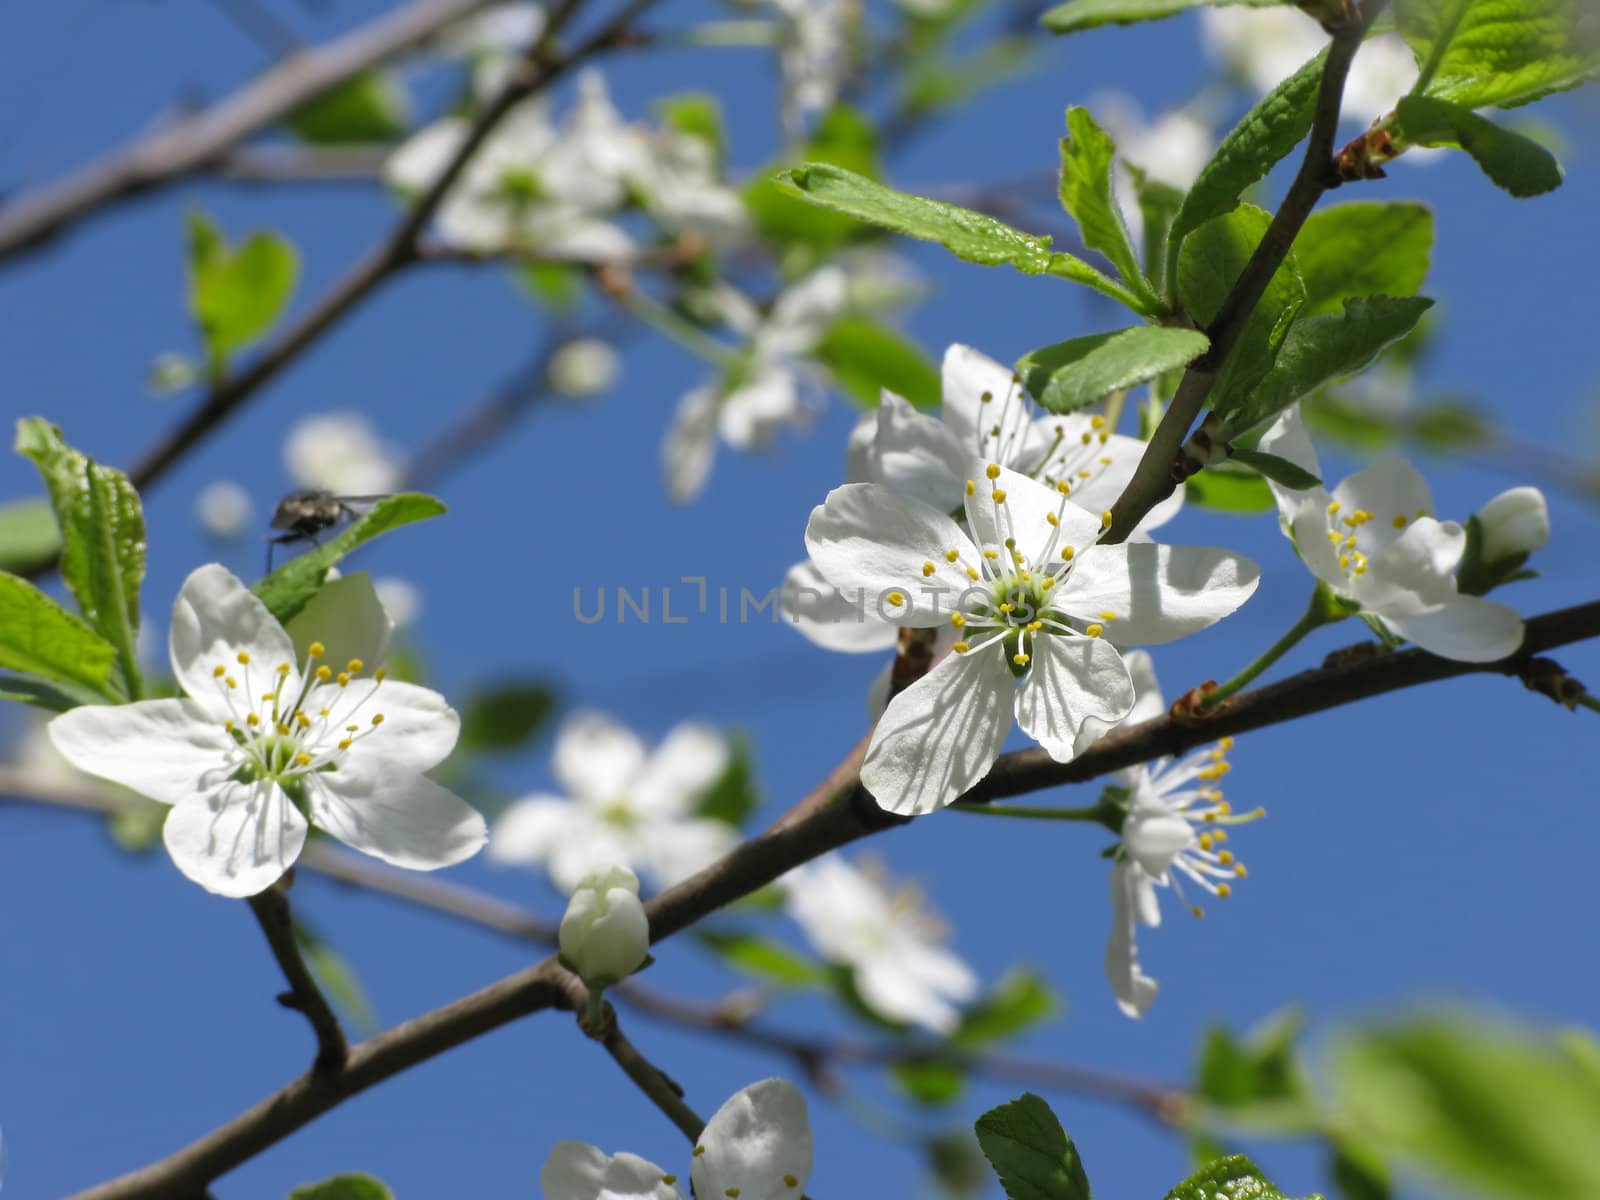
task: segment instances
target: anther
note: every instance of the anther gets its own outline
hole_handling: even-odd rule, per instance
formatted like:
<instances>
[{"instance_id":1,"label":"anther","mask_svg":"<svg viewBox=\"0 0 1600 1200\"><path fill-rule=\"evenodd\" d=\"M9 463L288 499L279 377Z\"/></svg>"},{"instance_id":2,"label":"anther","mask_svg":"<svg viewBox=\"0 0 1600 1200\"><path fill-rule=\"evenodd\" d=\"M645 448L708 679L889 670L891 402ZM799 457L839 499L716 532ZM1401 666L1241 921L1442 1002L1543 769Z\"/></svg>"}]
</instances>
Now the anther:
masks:
<instances>
[{"instance_id":1,"label":"anther","mask_svg":"<svg viewBox=\"0 0 1600 1200\"><path fill-rule=\"evenodd\" d=\"M313 659L322 657L326 653L324 644L319 641L313 641L308 648L308 656Z\"/></svg>"},{"instance_id":2,"label":"anther","mask_svg":"<svg viewBox=\"0 0 1600 1200\"><path fill-rule=\"evenodd\" d=\"M1005 490L997 488L992 491L993 500L998 504L1005 503L1007 494Z\"/></svg>"},{"instance_id":3,"label":"anther","mask_svg":"<svg viewBox=\"0 0 1600 1200\"><path fill-rule=\"evenodd\" d=\"M251 660L250 655L245 651L239 651L236 656L236 661L241 665L248 665Z\"/></svg>"},{"instance_id":4,"label":"anther","mask_svg":"<svg viewBox=\"0 0 1600 1200\"><path fill-rule=\"evenodd\" d=\"M967 622L964 614L957 612L952 615L951 620L952 626L959 629L965 627Z\"/></svg>"},{"instance_id":5,"label":"anther","mask_svg":"<svg viewBox=\"0 0 1600 1200\"><path fill-rule=\"evenodd\" d=\"M320 682L325 682L332 677L332 670L326 665L320 665L316 670L314 674L316 679Z\"/></svg>"},{"instance_id":6,"label":"anther","mask_svg":"<svg viewBox=\"0 0 1600 1200\"><path fill-rule=\"evenodd\" d=\"M1022 653L1014 654L1012 660L1017 666L1026 666L1029 661L1029 655Z\"/></svg>"},{"instance_id":7,"label":"anther","mask_svg":"<svg viewBox=\"0 0 1600 1200\"><path fill-rule=\"evenodd\" d=\"M380 726L384 722L385 718L383 714L377 713L371 719L371 725L374 727Z\"/></svg>"},{"instance_id":8,"label":"anther","mask_svg":"<svg viewBox=\"0 0 1600 1200\"><path fill-rule=\"evenodd\" d=\"M945 552L945 558L947 562L954 563L959 559L959 550L955 549L951 549Z\"/></svg>"},{"instance_id":9,"label":"anther","mask_svg":"<svg viewBox=\"0 0 1600 1200\"><path fill-rule=\"evenodd\" d=\"M1117 618L1117 614L1113 611L1103 611L1100 615L1100 619L1105 622L1109 622L1114 620Z\"/></svg>"},{"instance_id":10,"label":"anther","mask_svg":"<svg viewBox=\"0 0 1600 1200\"><path fill-rule=\"evenodd\" d=\"M348 685L350 678L349 674L341 672L336 677L336 681L341 688Z\"/></svg>"},{"instance_id":11,"label":"anther","mask_svg":"<svg viewBox=\"0 0 1600 1200\"><path fill-rule=\"evenodd\" d=\"M1091 623L1085 627L1084 632L1088 637L1097 638L1101 636L1104 630L1103 625L1099 623Z\"/></svg>"},{"instance_id":12,"label":"anther","mask_svg":"<svg viewBox=\"0 0 1600 1200\"><path fill-rule=\"evenodd\" d=\"M1409 521L1404 514L1397 514L1392 520L1392 526L1396 529L1403 529Z\"/></svg>"},{"instance_id":13,"label":"anther","mask_svg":"<svg viewBox=\"0 0 1600 1200\"><path fill-rule=\"evenodd\" d=\"M213 674L214 678L220 679L225 677L226 673L226 669L224 665L218 664L214 669Z\"/></svg>"},{"instance_id":14,"label":"anther","mask_svg":"<svg viewBox=\"0 0 1600 1200\"><path fill-rule=\"evenodd\" d=\"M1060 552L1060 556L1063 561L1071 561L1075 555L1075 549L1071 546L1063 546Z\"/></svg>"},{"instance_id":15,"label":"anther","mask_svg":"<svg viewBox=\"0 0 1600 1200\"><path fill-rule=\"evenodd\" d=\"M1112 511L1108 509L1103 512L1101 520L1102 529L1108 529L1114 520Z\"/></svg>"},{"instance_id":16,"label":"anther","mask_svg":"<svg viewBox=\"0 0 1600 1200\"><path fill-rule=\"evenodd\" d=\"M346 665L346 670L352 675L357 674L363 669L364 665L363 661L358 658L351 658Z\"/></svg>"},{"instance_id":17,"label":"anther","mask_svg":"<svg viewBox=\"0 0 1600 1200\"><path fill-rule=\"evenodd\" d=\"M922 573L924 577L930 577L935 573L936 569L935 564L931 561L925 561L922 568Z\"/></svg>"},{"instance_id":18,"label":"anther","mask_svg":"<svg viewBox=\"0 0 1600 1200\"><path fill-rule=\"evenodd\" d=\"M989 463L985 470L986 477L992 481L998 478L1001 470L997 463Z\"/></svg>"},{"instance_id":19,"label":"anther","mask_svg":"<svg viewBox=\"0 0 1600 1200\"><path fill-rule=\"evenodd\" d=\"M904 604L904 595L897 591L891 591L885 598L888 604L893 607L898 607Z\"/></svg>"},{"instance_id":20,"label":"anther","mask_svg":"<svg viewBox=\"0 0 1600 1200\"><path fill-rule=\"evenodd\" d=\"M966 481L965 490L967 496L970 497L975 495L975 483L970 479Z\"/></svg>"},{"instance_id":21,"label":"anther","mask_svg":"<svg viewBox=\"0 0 1600 1200\"><path fill-rule=\"evenodd\" d=\"M970 645L965 641L959 641L954 644L952 648L955 653L964 654L970 650Z\"/></svg>"}]
</instances>

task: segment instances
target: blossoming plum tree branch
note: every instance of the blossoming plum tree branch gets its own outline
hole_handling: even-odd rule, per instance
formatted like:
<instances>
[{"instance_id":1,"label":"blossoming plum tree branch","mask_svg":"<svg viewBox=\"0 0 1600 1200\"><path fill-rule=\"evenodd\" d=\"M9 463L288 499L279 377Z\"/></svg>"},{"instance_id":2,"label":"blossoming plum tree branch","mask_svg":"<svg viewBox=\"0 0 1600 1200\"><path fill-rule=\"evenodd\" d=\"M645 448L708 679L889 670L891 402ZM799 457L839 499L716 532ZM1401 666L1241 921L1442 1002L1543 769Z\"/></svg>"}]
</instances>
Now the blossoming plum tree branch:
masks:
<instances>
[{"instance_id":1,"label":"blossoming plum tree branch","mask_svg":"<svg viewBox=\"0 0 1600 1200\"><path fill-rule=\"evenodd\" d=\"M1333 166L1333 152L1346 76L1367 32L1383 6L1383 0L1368 0L1360 9L1359 18L1351 19L1334 34L1325 60L1310 133L1302 163L1276 214L1241 274L1205 331L1212 346L1185 371L1175 394L1150 439L1132 479L1112 510L1113 520L1103 541L1114 542L1125 540L1146 514L1178 485L1173 473L1186 438L1229 354L1301 228L1322 195L1341 182Z\"/></svg>"},{"instance_id":2,"label":"blossoming plum tree branch","mask_svg":"<svg viewBox=\"0 0 1600 1200\"><path fill-rule=\"evenodd\" d=\"M465 997L388 1030L352 1048L344 1068L331 1072L311 1071L172 1156L79 1194L77 1200L139 1200L199 1194L206 1185L347 1099L419 1063L536 1011L574 1008L573 979L552 956ZM1600 635L1600 600L1529 619L1523 648L1514 656L1492 663L1455 662L1417 650L1361 657L1338 655L1341 661L1238 696L1205 721L1169 714L1107 735L1069 764L1055 763L1041 749L1006 754L964 800L979 801L1090 779L1120 768L1184 750L1222 736L1252 731L1408 687L1479 672L1520 675L1537 653ZM854 766L860 747L770 830L748 840L717 863L652 899L646 906L652 942L659 942L826 852L905 821L880 811L861 787Z\"/></svg>"},{"instance_id":3,"label":"blossoming plum tree branch","mask_svg":"<svg viewBox=\"0 0 1600 1200\"><path fill-rule=\"evenodd\" d=\"M336 1071L348 1057L348 1042L337 1017L318 987L301 954L295 938L292 913L285 878L250 899L249 904L291 989L278 997L281 1005L301 1012L312 1027L318 1046L313 1071Z\"/></svg>"}]
</instances>

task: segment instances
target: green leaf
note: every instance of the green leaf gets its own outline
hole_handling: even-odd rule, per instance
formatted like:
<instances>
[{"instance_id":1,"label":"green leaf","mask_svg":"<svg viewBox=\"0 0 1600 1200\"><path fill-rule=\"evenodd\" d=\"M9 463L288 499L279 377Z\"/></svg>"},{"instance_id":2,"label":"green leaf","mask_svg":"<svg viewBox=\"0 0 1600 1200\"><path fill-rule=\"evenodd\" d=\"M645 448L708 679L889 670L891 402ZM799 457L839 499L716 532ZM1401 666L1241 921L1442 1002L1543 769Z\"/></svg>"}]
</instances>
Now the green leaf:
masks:
<instances>
[{"instance_id":1,"label":"green leaf","mask_svg":"<svg viewBox=\"0 0 1600 1200\"><path fill-rule=\"evenodd\" d=\"M1342 1125L1384 1154L1404 1155L1431 1174L1465 1190L1517 1200L1600 1195L1600 1156L1595 1153L1594 1131L1600 1127L1600 1079L1558 1039L1510 1026L1485 1024L1455 1013L1352 1035L1337 1049L1333 1071Z\"/></svg>"},{"instance_id":2,"label":"green leaf","mask_svg":"<svg viewBox=\"0 0 1600 1200\"><path fill-rule=\"evenodd\" d=\"M695 936L704 945L730 966L779 987L804 988L825 985L828 981L828 968L777 942L747 932L698 931Z\"/></svg>"},{"instance_id":3,"label":"green leaf","mask_svg":"<svg viewBox=\"0 0 1600 1200\"><path fill-rule=\"evenodd\" d=\"M976 1121L975 1130L982 1150L994 1168L1009 1200L1090 1200L1090 1186L1076 1148L1045 1101L1033 1093L1025 1093L1017 1099L988 1111Z\"/></svg>"},{"instance_id":4,"label":"green leaf","mask_svg":"<svg viewBox=\"0 0 1600 1200\"><path fill-rule=\"evenodd\" d=\"M1116 150L1115 143L1094 121L1087 108L1073 106L1066 113L1068 135L1060 141L1061 165L1059 192L1062 205L1078 224L1085 246L1104 254L1126 283L1153 309L1159 310L1163 304L1145 281L1123 216L1113 194L1111 173Z\"/></svg>"},{"instance_id":5,"label":"green leaf","mask_svg":"<svg viewBox=\"0 0 1600 1200\"><path fill-rule=\"evenodd\" d=\"M321 1182L296 1188L289 1196L289 1200L394 1200L393 1193L374 1176L357 1173L348 1173L335 1176Z\"/></svg>"},{"instance_id":6,"label":"green leaf","mask_svg":"<svg viewBox=\"0 0 1600 1200\"><path fill-rule=\"evenodd\" d=\"M1332 1143L1328 1173L1334 1182L1341 1200L1392 1200L1393 1188L1389 1171L1379 1155L1363 1144L1345 1139Z\"/></svg>"},{"instance_id":7,"label":"green leaf","mask_svg":"<svg viewBox=\"0 0 1600 1200\"><path fill-rule=\"evenodd\" d=\"M214 374L221 372L230 353L254 340L276 321L290 300L298 276L299 258L294 246L280 235L264 232L253 233L235 250L228 249L218 228L205 214L192 209L188 216L190 239L189 274L189 302L192 315L200 328Z\"/></svg>"},{"instance_id":8,"label":"green leaf","mask_svg":"<svg viewBox=\"0 0 1600 1200\"><path fill-rule=\"evenodd\" d=\"M1267 479L1294 490L1307 490L1321 485L1322 480L1298 465L1279 456L1257 450L1238 447L1232 451L1231 457L1250 467Z\"/></svg>"},{"instance_id":9,"label":"green leaf","mask_svg":"<svg viewBox=\"0 0 1600 1200\"><path fill-rule=\"evenodd\" d=\"M1276 502L1265 481L1255 472L1231 462L1225 462L1206 469L1188 480L1186 486L1186 502L1223 512L1250 514L1272 511L1276 508Z\"/></svg>"},{"instance_id":10,"label":"green leaf","mask_svg":"<svg viewBox=\"0 0 1600 1200\"><path fill-rule=\"evenodd\" d=\"M57 712L64 712L83 703L97 703L103 698L97 694L87 693L68 685L53 685L41 680L28 677L0 675L0 699L31 705Z\"/></svg>"},{"instance_id":11,"label":"green leaf","mask_svg":"<svg viewBox=\"0 0 1600 1200\"><path fill-rule=\"evenodd\" d=\"M583 297L586 280L585 274L578 268L563 263L529 263L516 267L512 275L521 292L538 305L553 313L569 314Z\"/></svg>"},{"instance_id":12,"label":"green leaf","mask_svg":"<svg viewBox=\"0 0 1600 1200\"><path fill-rule=\"evenodd\" d=\"M1433 215L1426 206L1412 202L1354 202L1312 213L1293 243L1308 300L1300 316L1339 312L1344 299L1378 294L1395 297L1415 295L1422 286L1429 267L1433 238Z\"/></svg>"},{"instance_id":13,"label":"green leaf","mask_svg":"<svg viewBox=\"0 0 1600 1200\"><path fill-rule=\"evenodd\" d=\"M1266 7L1282 4L1286 0L1069 0L1043 13L1041 23L1052 33L1067 34L1112 23L1123 25L1168 18L1193 8L1233 3L1253 7Z\"/></svg>"},{"instance_id":14,"label":"green leaf","mask_svg":"<svg viewBox=\"0 0 1600 1200\"><path fill-rule=\"evenodd\" d=\"M287 119L288 127L304 141L315 144L348 144L388 142L406 133L410 119L410 102L403 84L394 72L370 68L346 80L295 111Z\"/></svg>"},{"instance_id":15,"label":"green leaf","mask_svg":"<svg viewBox=\"0 0 1600 1200\"><path fill-rule=\"evenodd\" d=\"M55 560L61 549L61 536L51 505L43 499L29 498L0 505L0 570L26 575Z\"/></svg>"},{"instance_id":16,"label":"green leaf","mask_svg":"<svg viewBox=\"0 0 1600 1200\"><path fill-rule=\"evenodd\" d=\"M1343 314L1307 317L1294 323L1270 370L1243 402L1219 412L1240 435L1269 421L1295 401L1314 392L1335 379L1351 375L1371 364L1388 346L1408 334L1433 302L1425 297L1394 298L1382 296L1345 300Z\"/></svg>"},{"instance_id":17,"label":"green leaf","mask_svg":"<svg viewBox=\"0 0 1600 1200\"><path fill-rule=\"evenodd\" d=\"M1560 185L1565 173L1555 156L1532 139L1502 127L1464 107L1438 99L1407 96L1398 105L1395 132L1406 141L1418 145L1460 148L1470 155L1492 182L1515 197L1524 198L1549 192Z\"/></svg>"},{"instance_id":18,"label":"green leaf","mask_svg":"<svg viewBox=\"0 0 1600 1200\"><path fill-rule=\"evenodd\" d=\"M941 385L939 371L914 342L892 328L863 316L847 315L832 323L812 353L830 370L837 385L869 409L878 405L884 387L906 399L919 408L930 408L939 404Z\"/></svg>"},{"instance_id":19,"label":"green leaf","mask_svg":"<svg viewBox=\"0 0 1600 1200\"><path fill-rule=\"evenodd\" d=\"M817 257L863 232L861 225L845 215L794 199L769 177L770 172L757 172L756 178L745 188L743 199L759 235L784 247L808 249L813 260L796 265L796 273L814 264ZM880 174L876 133L866 119L849 106L840 104L831 109L820 121L802 156L810 162L828 163L876 180Z\"/></svg>"},{"instance_id":20,"label":"green leaf","mask_svg":"<svg viewBox=\"0 0 1600 1200\"><path fill-rule=\"evenodd\" d=\"M1231 1156L1213 1162L1169 1192L1166 1200L1284 1200L1283 1193L1273 1186L1248 1159L1242 1156ZM1322 1200L1318 1195L1306 1200Z\"/></svg>"},{"instance_id":21,"label":"green leaf","mask_svg":"<svg viewBox=\"0 0 1600 1200\"><path fill-rule=\"evenodd\" d=\"M950 1038L951 1043L964 1049L976 1049L1017 1035L1055 1015L1060 1009L1059 998L1046 981L1033 971L1013 970L1005 974L984 997L966 1011Z\"/></svg>"},{"instance_id":22,"label":"green leaf","mask_svg":"<svg viewBox=\"0 0 1600 1200\"><path fill-rule=\"evenodd\" d=\"M1411 417L1406 431L1409 437L1423 447L1437 452L1446 453L1484 447L1493 441L1495 435L1491 423L1483 414L1467 404L1442 401L1430 404Z\"/></svg>"},{"instance_id":23,"label":"green leaf","mask_svg":"<svg viewBox=\"0 0 1600 1200\"><path fill-rule=\"evenodd\" d=\"M956 1062L935 1059L921 1060L914 1059L893 1063L890 1072L892 1079L911 1099L920 1104L931 1106L947 1104L958 1098L964 1090L967 1077L966 1071Z\"/></svg>"},{"instance_id":24,"label":"green leaf","mask_svg":"<svg viewBox=\"0 0 1600 1200\"><path fill-rule=\"evenodd\" d=\"M353 967L319 932L296 913L293 923L293 933L303 959L321 990L336 1004L347 1020L361 1032L369 1034L379 1029L376 1013Z\"/></svg>"},{"instance_id":25,"label":"green leaf","mask_svg":"<svg viewBox=\"0 0 1600 1200\"><path fill-rule=\"evenodd\" d=\"M111 678L117 655L114 647L94 630L33 585L13 575L0 573L0 668L75 687L114 703L122 699Z\"/></svg>"},{"instance_id":26,"label":"green leaf","mask_svg":"<svg viewBox=\"0 0 1600 1200\"><path fill-rule=\"evenodd\" d=\"M1204 224L1184 240L1176 277L1179 294L1188 316L1202 327L1209 326L1251 257L1272 218L1255 206L1243 205ZM1225 417L1240 405L1272 367L1289 329L1305 302L1305 289L1299 275L1296 257L1291 250L1272 277L1231 350L1210 393L1208 404Z\"/></svg>"},{"instance_id":27,"label":"green leaf","mask_svg":"<svg viewBox=\"0 0 1600 1200\"><path fill-rule=\"evenodd\" d=\"M1425 65L1422 94L1471 108L1518 106L1600 77L1600 16L1591 0L1396 0L1395 19L1398 30Z\"/></svg>"},{"instance_id":28,"label":"green leaf","mask_svg":"<svg viewBox=\"0 0 1600 1200\"><path fill-rule=\"evenodd\" d=\"M140 686L134 645L140 621L139 594L146 563L146 530L139 496L122 471L100 465L68 445L57 428L39 417L18 421L16 451L34 462L46 484L62 539L61 574L88 623L114 648L130 695L137 695Z\"/></svg>"},{"instance_id":29,"label":"green leaf","mask_svg":"<svg viewBox=\"0 0 1600 1200\"><path fill-rule=\"evenodd\" d=\"M1326 52L1312 59L1257 103L1231 132L1226 135L1187 194L1169 230L1166 275L1170 281L1183 244L1190 234L1211 220L1234 211L1246 189L1263 179L1310 131Z\"/></svg>"},{"instance_id":30,"label":"green leaf","mask_svg":"<svg viewBox=\"0 0 1600 1200\"><path fill-rule=\"evenodd\" d=\"M655 101L653 105L662 124L671 129L702 139L713 149L719 172L725 155L726 143L722 110L717 96L712 92L692 91L663 97Z\"/></svg>"},{"instance_id":31,"label":"green leaf","mask_svg":"<svg viewBox=\"0 0 1600 1200\"><path fill-rule=\"evenodd\" d=\"M961 259L983 265L1010 265L1026 274L1053 274L1095 288L1147 316L1143 302L1119 284L1073 256L1050 251L1050 238L1026 234L982 213L898 191L841 168L822 163L808 163L773 176L781 191L904 235L938 243Z\"/></svg>"},{"instance_id":32,"label":"green leaf","mask_svg":"<svg viewBox=\"0 0 1600 1200\"><path fill-rule=\"evenodd\" d=\"M1209 340L1197 330L1154 326L1138 326L1118 331L1075 338L1030 352L1015 364L1028 389L1045 409L1055 413L1070 413L1101 400L1110 393L1135 386L1167 371L1181 367L1208 350Z\"/></svg>"},{"instance_id":33,"label":"green leaf","mask_svg":"<svg viewBox=\"0 0 1600 1200\"><path fill-rule=\"evenodd\" d=\"M464 704L458 749L467 752L505 752L521 748L533 740L545 726L555 707L556 695L548 683L535 679L515 679L496 682L468 695Z\"/></svg>"},{"instance_id":34,"label":"green leaf","mask_svg":"<svg viewBox=\"0 0 1600 1200\"><path fill-rule=\"evenodd\" d=\"M735 732L730 738L730 755L728 763L719 779L699 798L694 811L697 816L718 820L737 828L759 807L761 800L756 781L749 739L744 734Z\"/></svg>"},{"instance_id":35,"label":"green leaf","mask_svg":"<svg viewBox=\"0 0 1600 1200\"><path fill-rule=\"evenodd\" d=\"M359 546L391 529L444 514L446 506L434 497L419 493L404 493L384 498L355 521L336 538L295 559L256 584L252 590L279 621L285 623L294 617L320 588L328 569Z\"/></svg>"},{"instance_id":36,"label":"green leaf","mask_svg":"<svg viewBox=\"0 0 1600 1200\"><path fill-rule=\"evenodd\" d=\"M1133 181L1143 221L1142 258L1146 275L1151 286L1160 293L1166 286L1166 249L1171 228L1186 195L1182 190L1150 176L1135 165L1125 162L1124 167Z\"/></svg>"}]
</instances>

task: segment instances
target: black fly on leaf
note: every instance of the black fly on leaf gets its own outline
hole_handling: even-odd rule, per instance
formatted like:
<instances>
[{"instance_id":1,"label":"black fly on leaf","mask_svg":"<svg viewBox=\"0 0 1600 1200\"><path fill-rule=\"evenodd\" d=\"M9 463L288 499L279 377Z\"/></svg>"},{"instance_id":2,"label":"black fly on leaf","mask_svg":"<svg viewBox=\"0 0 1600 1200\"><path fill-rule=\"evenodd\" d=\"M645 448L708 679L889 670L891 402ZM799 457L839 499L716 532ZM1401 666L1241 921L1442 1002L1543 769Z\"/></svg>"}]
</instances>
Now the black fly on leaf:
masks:
<instances>
[{"instance_id":1,"label":"black fly on leaf","mask_svg":"<svg viewBox=\"0 0 1600 1200\"><path fill-rule=\"evenodd\" d=\"M386 498L384 494L360 496L337 496L325 490L308 489L290 492L276 506L270 523L272 529L285 531L278 536L268 536L267 574L272 574L274 546L306 541L320 547L318 535L333 527L346 518L357 515L353 505L371 504Z\"/></svg>"}]
</instances>

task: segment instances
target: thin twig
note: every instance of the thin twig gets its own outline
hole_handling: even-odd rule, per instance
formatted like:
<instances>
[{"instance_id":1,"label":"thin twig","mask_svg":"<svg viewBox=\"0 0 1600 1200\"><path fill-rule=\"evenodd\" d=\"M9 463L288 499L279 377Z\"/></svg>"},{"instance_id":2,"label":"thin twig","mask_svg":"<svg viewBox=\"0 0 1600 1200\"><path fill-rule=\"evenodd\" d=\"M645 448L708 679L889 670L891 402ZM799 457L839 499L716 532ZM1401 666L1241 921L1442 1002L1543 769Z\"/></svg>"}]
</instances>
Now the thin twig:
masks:
<instances>
[{"instance_id":1,"label":"thin twig","mask_svg":"<svg viewBox=\"0 0 1600 1200\"><path fill-rule=\"evenodd\" d=\"M354 1046L344 1069L333 1073L310 1072L166 1159L81 1193L78 1200L152 1200L196 1191L354 1095L398 1073L526 1015L546 1009L572 1009L567 974L553 957ZM1229 734L1257 729L1402 688L1461 675L1486 672L1519 675L1526 656L1600 635L1600 600L1529 620L1523 650L1496 663L1457 663L1416 650L1362 659L1303 673L1276 685L1239 695L1202 723L1166 716L1109 735L1071 764L1039 763L1040 753L1025 751L1003 757L969 799L985 799L1093 776ZM827 798L807 808L806 814L749 839L718 862L646 903L652 940L658 942L773 881L796 866L897 823L876 809L862 788L830 778Z\"/></svg>"},{"instance_id":2,"label":"thin twig","mask_svg":"<svg viewBox=\"0 0 1600 1200\"><path fill-rule=\"evenodd\" d=\"M1173 398L1148 443L1132 478L1112 508L1113 519L1102 541L1110 544L1124 541L1146 514L1172 492L1177 482L1173 470L1189 432L1227 358L1271 280L1321 195L1340 182L1331 162L1345 80L1368 28L1382 6L1382 0L1368 0L1361 10L1361 18L1336 33L1327 51L1305 156L1282 203L1252 255L1205 331L1211 348L1187 368Z\"/></svg>"},{"instance_id":3,"label":"thin twig","mask_svg":"<svg viewBox=\"0 0 1600 1200\"><path fill-rule=\"evenodd\" d=\"M127 198L199 171L250 136L278 122L308 102L353 77L418 45L454 22L485 6L488 0L417 0L316 49L292 54L222 102L90 164L50 186L0 208L0 259L40 244L113 201Z\"/></svg>"},{"instance_id":4,"label":"thin twig","mask_svg":"<svg viewBox=\"0 0 1600 1200\"><path fill-rule=\"evenodd\" d=\"M682 1090L677 1083L646 1059L622 1032L614 1018L601 1044L641 1091L693 1144L698 1140L706 1124L684 1100Z\"/></svg>"},{"instance_id":5,"label":"thin twig","mask_svg":"<svg viewBox=\"0 0 1600 1200\"><path fill-rule=\"evenodd\" d=\"M302 1013L312 1027L318 1046L312 1069L314 1073L333 1073L342 1068L348 1058L349 1046L337 1017L318 987L303 959L296 939L286 877L249 900L249 904L289 985L289 991L279 995L278 1003Z\"/></svg>"},{"instance_id":6,"label":"thin twig","mask_svg":"<svg viewBox=\"0 0 1600 1200\"><path fill-rule=\"evenodd\" d=\"M516 71L475 120L446 167L407 212L396 228L308 311L273 342L245 371L214 388L180 425L141 458L129 472L130 481L143 491L286 367L344 318L373 290L416 259L426 224L477 150L511 110L578 63L625 41L633 20L652 0L634 0L569 54L551 57L552 42L577 7L577 0L569 0L553 10L543 36L525 57L520 71Z\"/></svg>"}]
</instances>

